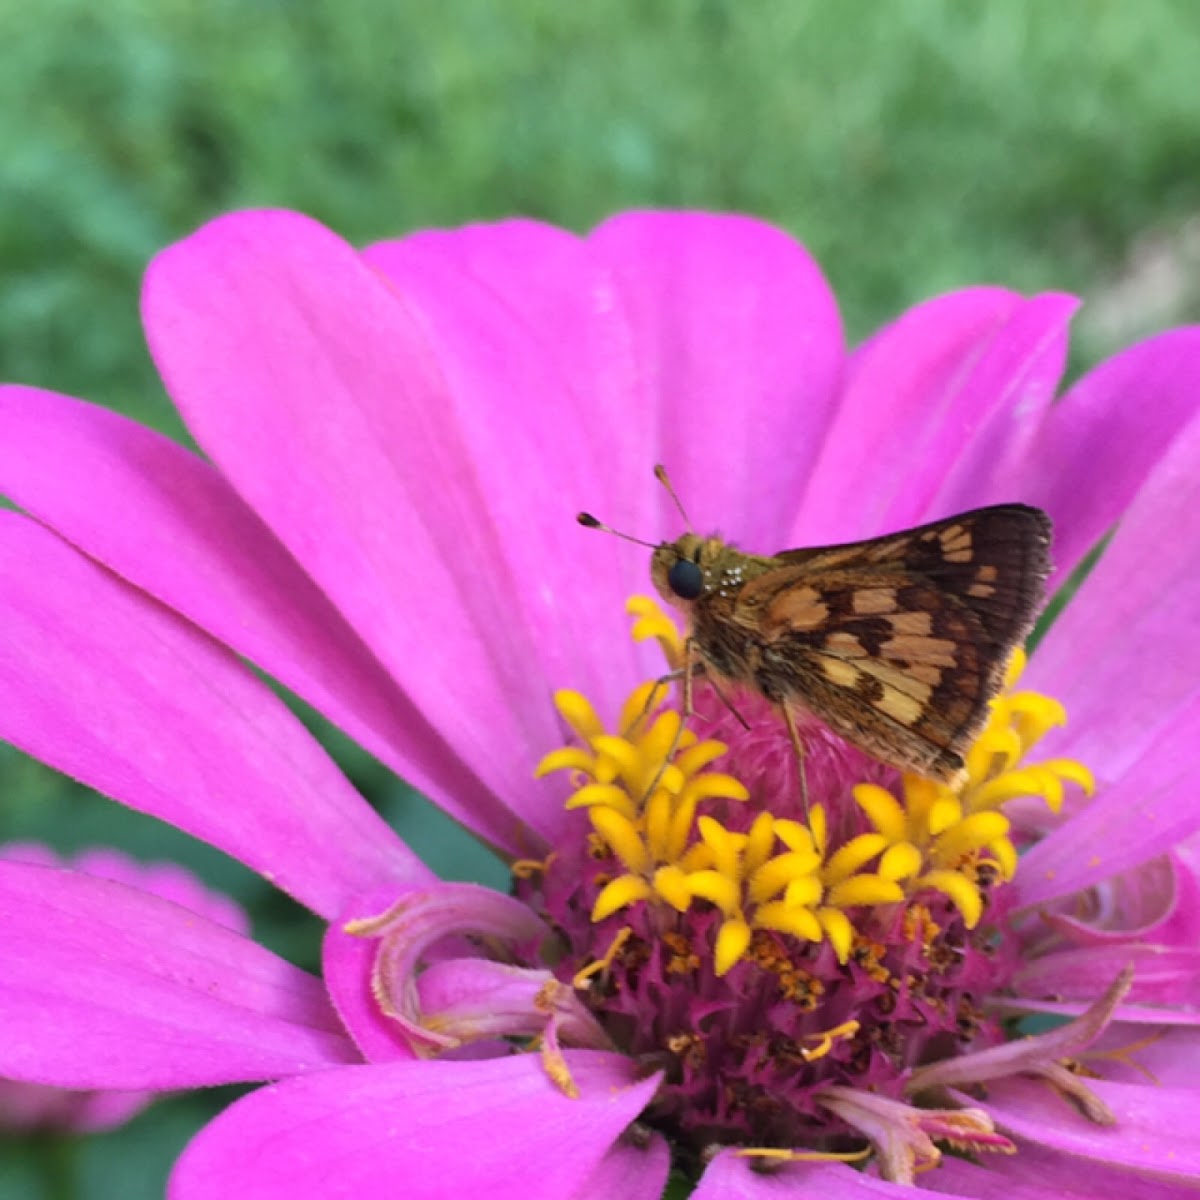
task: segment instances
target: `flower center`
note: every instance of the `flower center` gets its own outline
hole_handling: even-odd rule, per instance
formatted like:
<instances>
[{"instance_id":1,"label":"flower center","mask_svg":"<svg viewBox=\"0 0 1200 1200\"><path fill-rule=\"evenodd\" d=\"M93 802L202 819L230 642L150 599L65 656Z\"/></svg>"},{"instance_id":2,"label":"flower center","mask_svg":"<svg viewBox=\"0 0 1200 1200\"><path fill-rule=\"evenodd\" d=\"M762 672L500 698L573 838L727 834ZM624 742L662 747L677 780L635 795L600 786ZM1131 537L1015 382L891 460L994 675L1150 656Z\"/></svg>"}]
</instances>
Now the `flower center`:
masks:
<instances>
[{"instance_id":1,"label":"flower center","mask_svg":"<svg viewBox=\"0 0 1200 1200\"><path fill-rule=\"evenodd\" d=\"M584 696L560 691L557 706L575 738L542 760L537 774L570 771L569 809L581 812L577 837L560 846L540 870L517 875L517 894L561 936L564 950L555 975L576 987L586 1006L618 1047L665 1069L666 1080L646 1118L696 1156L713 1143L845 1151L861 1148L863 1131L890 1105L908 1112L906 1085L915 1068L1003 1042L1001 1024L982 1007L983 997L1004 988L1015 966L1016 950L1004 931L1006 888L1018 865L1017 847L1005 804L1036 796L1057 811L1067 783L1092 790L1087 768L1070 760L1028 761L1045 732L1066 719L1061 704L1032 692L1014 690L1025 661L1017 651L987 725L968 755L965 781L951 785L881 767L813 722L800 724L811 807L805 813L792 746L778 717L757 697L735 698L736 714L700 680L695 687L695 714L684 731L660 684L644 683L629 696L615 729L607 728ZM638 596L630 602L634 638L657 638L672 668L681 662L680 633L653 601ZM961 1121L939 1114L959 1144L974 1142ZM979 1127L980 1144L996 1136Z\"/></svg>"}]
</instances>

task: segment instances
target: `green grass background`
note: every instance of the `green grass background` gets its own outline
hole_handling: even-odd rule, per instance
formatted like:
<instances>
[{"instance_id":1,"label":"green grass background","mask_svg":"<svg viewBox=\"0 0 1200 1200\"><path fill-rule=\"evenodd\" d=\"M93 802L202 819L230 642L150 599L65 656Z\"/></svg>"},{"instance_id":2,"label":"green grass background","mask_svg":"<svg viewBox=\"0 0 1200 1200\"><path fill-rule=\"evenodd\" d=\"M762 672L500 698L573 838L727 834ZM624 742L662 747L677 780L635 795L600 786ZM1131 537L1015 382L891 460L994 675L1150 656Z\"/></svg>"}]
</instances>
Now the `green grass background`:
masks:
<instances>
[{"instance_id":1,"label":"green grass background","mask_svg":"<svg viewBox=\"0 0 1200 1200\"><path fill-rule=\"evenodd\" d=\"M1077 325L1075 371L1144 333L1194 318L1200 305L1200 8L1187 0L1010 0L988 4L949 0L595 0L446 0L439 4L378 0L48 0L40 6L0 1L0 377L87 396L179 434L179 425L147 360L137 320L138 277L152 253L213 214L243 205L285 205L306 210L355 240L521 212L580 229L623 207L688 205L755 212L792 230L816 252L837 289L855 337L927 294L979 281L1079 291L1089 303ZM141 857L177 857L251 906L260 935L301 964L314 962L316 927L247 871L4 750L0 750L0 839L34 836L65 849L96 840L122 845ZM0 1140L0 1197L158 1197L173 1155L228 1094L172 1098L118 1133L69 1145L43 1140ZM310 717L361 789L449 872L501 876L482 856L464 866L455 833L371 762Z\"/></svg>"}]
</instances>

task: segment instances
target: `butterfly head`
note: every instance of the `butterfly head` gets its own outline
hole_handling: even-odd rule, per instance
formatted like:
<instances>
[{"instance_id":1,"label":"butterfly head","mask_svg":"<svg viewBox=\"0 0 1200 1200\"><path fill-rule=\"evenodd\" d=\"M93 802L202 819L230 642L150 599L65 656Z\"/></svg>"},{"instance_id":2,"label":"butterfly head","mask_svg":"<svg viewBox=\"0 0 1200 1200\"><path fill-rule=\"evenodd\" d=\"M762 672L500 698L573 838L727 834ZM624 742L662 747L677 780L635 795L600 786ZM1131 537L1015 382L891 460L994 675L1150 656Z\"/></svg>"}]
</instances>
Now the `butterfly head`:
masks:
<instances>
[{"instance_id":1,"label":"butterfly head","mask_svg":"<svg viewBox=\"0 0 1200 1200\"><path fill-rule=\"evenodd\" d=\"M715 539L706 539L688 532L672 543L664 543L655 548L651 560L651 580L659 595L672 606L687 611L707 590L710 576L709 571L714 555L721 544Z\"/></svg>"}]
</instances>

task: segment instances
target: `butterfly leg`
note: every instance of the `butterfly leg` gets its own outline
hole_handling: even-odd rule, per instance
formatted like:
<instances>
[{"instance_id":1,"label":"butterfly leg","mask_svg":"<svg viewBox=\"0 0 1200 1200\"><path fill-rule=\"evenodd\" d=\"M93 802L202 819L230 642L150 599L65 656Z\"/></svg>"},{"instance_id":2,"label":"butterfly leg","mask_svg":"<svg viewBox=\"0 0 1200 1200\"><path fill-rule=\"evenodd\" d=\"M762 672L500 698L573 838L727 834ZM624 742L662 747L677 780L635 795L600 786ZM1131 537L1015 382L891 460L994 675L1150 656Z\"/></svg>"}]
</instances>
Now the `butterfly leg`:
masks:
<instances>
[{"instance_id":1,"label":"butterfly leg","mask_svg":"<svg viewBox=\"0 0 1200 1200\"><path fill-rule=\"evenodd\" d=\"M705 676L708 680L714 692L728 710L746 731L750 729L749 723L737 709L728 695L719 683L719 677L711 673L705 673L703 669L703 663L698 663L696 667L697 672Z\"/></svg>"},{"instance_id":2,"label":"butterfly leg","mask_svg":"<svg viewBox=\"0 0 1200 1200\"><path fill-rule=\"evenodd\" d=\"M781 703L779 706L785 721L796 759L799 776L802 803L806 820L809 813L809 797L805 764L805 752L793 714L787 703Z\"/></svg>"},{"instance_id":3,"label":"butterfly leg","mask_svg":"<svg viewBox=\"0 0 1200 1200\"><path fill-rule=\"evenodd\" d=\"M637 716L627 729L623 731L623 736L629 736L645 719L657 704L666 685L683 679L686 674L685 669L681 667L654 680L645 702Z\"/></svg>"},{"instance_id":4,"label":"butterfly leg","mask_svg":"<svg viewBox=\"0 0 1200 1200\"><path fill-rule=\"evenodd\" d=\"M731 699L720 683L720 677L706 670L705 663L701 660L693 661L690 668L690 677L707 679L718 698L744 729L750 730L749 723L736 707ZM685 679L688 674L687 669L681 667L655 680L654 685L631 729L646 717L658 700L661 688L667 684Z\"/></svg>"},{"instance_id":5,"label":"butterfly leg","mask_svg":"<svg viewBox=\"0 0 1200 1200\"><path fill-rule=\"evenodd\" d=\"M677 751L688 721L693 714L693 675L704 668L702 663L693 661L694 651L694 641L690 638L684 642L683 664L677 671L656 682L661 683L674 678L682 678L683 692L680 720L668 749L643 797L643 803L652 795L658 786L667 767ZM657 686L651 694L656 694Z\"/></svg>"},{"instance_id":6,"label":"butterfly leg","mask_svg":"<svg viewBox=\"0 0 1200 1200\"><path fill-rule=\"evenodd\" d=\"M707 672L703 661L694 661L689 668L681 667L656 679L638 715L624 733L627 737L647 716L659 700L663 688L670 683L688 679L689 675L693 679L698 677L707 679L716 695L744 729L750 729L749 723L735 706L727 693L719 683L719 677Z\"/></svg>"}]
</instances>

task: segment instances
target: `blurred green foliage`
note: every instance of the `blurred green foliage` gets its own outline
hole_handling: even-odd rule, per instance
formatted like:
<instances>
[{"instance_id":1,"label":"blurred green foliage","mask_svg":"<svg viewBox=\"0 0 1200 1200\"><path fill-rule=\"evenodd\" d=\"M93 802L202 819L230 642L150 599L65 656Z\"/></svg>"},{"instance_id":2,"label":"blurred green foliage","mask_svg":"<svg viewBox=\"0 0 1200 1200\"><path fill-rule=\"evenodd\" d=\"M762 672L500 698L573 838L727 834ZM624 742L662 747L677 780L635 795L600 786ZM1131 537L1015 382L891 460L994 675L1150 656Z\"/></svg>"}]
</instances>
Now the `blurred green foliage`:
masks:
<instances>
[{"instance_id":1,"label":"blurred green foliage","mask_svg":"<svg viewBox=\"0 0 1200 1200\"><path fill-rule=\"evenodd\" d=\"M754 212L790 228L814 249L838 289L852 334L860 335L907 304L937 291L977 281L1077 291L1095 303L1080 321L1079 361L1093 361L1117 342L1196 315L1200 195L1200 9L1187 0L962 3L958 0L610 0L600 5L544 0L456 0L438 5L397 0L48 0L40 6L0 0L0 377L81 394L182 434L145 354L136 314L139 273L156 250L219 211L253 204L303 208L358 242L415 228L525 213L582 230L619 207L688 205ZM64 848L106 840L145 857L177 857L250 905L262 936L299 963L313 964L317 929L250 874L169 830L89 796L13 751L0 751L0 839L35 836ZM159 1196L168 1161L221 1098L180 1098L67 1157L45 1144L0 1143L0 1198ZM449 869L498 877L483 857L463 864L453 830L417 805L402 787L309 715L358 786Z\"/></svg>"}]
</instances>

